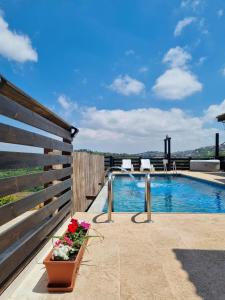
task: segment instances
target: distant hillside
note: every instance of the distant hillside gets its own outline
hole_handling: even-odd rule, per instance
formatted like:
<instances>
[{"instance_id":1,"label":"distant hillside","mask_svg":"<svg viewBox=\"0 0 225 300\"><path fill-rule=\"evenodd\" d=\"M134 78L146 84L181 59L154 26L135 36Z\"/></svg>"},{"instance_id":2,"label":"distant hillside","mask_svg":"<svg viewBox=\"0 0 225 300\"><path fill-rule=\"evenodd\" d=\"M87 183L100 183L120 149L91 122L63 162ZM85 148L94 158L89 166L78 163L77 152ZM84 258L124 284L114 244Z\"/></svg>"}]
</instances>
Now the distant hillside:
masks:
<instances>
[{"instance_id":1,"label":"distant hillside","mask_svg":"<svg viewBox=\"0 0 225 300\"><path fill-rule=\"evenodd\" d=\"M215 147L213 146L205 146L207 147L203 147L192 150L178 151L172 153L173 158L174 157L191 157L196 158L200 157L203 158L214 157ZM148 151L141 153L134 154L120 153L115 153L103 152L93 151L86 149L75 150L80 151L98 154L108 156L112 155L113 156L128 156L126 157L132 156L151 157L161 157L165 154L164 153L159 151ZM225 145L221 145L220 148L220 154L221 156L225 156Z\"/></svg>"},{"instance_id":2,"label":"distant hillside","mask_svg":"<svg viewBox=\"0 0 225 300\"><path fill-rule=\"evenodd\" d=\"M213 146L205 146L207 147L203 147L192 150L180 151L176 151L178 152L173 153L173 156L178 157L203 157L201 158L208 157L214 157L215 153L215 147ZM221 145L220 148L220 154L221 156L225 156L225 145Z\"/></svg>"}]
</instances>

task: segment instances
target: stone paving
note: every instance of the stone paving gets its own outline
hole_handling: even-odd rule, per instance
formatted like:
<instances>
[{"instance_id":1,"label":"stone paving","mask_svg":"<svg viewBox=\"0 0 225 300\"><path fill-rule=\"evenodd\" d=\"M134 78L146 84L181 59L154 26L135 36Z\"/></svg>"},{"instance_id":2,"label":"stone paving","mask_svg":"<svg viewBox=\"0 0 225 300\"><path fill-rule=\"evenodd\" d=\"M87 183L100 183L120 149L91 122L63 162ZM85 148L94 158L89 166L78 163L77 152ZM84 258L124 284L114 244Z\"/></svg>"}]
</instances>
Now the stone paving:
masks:
<instances>
[{"instance_id":1,"label":"stone paving","mask_svg":"<svg viewBox=\"0 0 225 300\"><path fill-rule=\"evenodd\" d=\"M206 299L214 300L225 299L225 215L213 214L153 214L154 223L145 223L145 214L134 215L130 214L113 214L114 223L105 223L107 217L104 213L99 216L86 213L77 213L76 217L92 221L92 227L104 236L104 241L93 237L89 242L88 249L85 253L74 292L66 294L48 294L46 289L47 279L46 273L42 263L43 258L52 245L46 245L32 263L11 286L5 295L5 299L72 299L85 300L92 299L96 300L119 299Z\"/></svg>"}]
</instances>

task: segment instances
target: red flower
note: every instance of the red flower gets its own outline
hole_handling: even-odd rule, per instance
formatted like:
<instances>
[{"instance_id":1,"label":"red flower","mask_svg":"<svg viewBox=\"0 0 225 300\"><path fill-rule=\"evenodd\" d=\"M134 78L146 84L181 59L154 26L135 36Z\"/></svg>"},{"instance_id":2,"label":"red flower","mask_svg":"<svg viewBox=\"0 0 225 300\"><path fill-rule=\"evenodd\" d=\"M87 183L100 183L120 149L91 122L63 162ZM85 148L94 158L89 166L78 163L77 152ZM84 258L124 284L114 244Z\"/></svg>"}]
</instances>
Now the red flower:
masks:
<instances>
[{"instance_id":1,"label":"red flower","mask_svg":"<svg viewBox=\"0 0 225 300\"><path fill-rule=\"evenodd\" d=\"M78 225L78 223L77 219L72 218L71 221L72 224L74 224Z\"/></svg>"},{"instance_id":2,"label":"red flower","mask_svg":"<svg viewBox=\"0 0 225 300\"><path fill-rule=\"evenodd\" d=\"M78 227L78 224L74 223L70 223L68 226L68 231L71 233L75 233Z\"/></svg>"}]
</instances>

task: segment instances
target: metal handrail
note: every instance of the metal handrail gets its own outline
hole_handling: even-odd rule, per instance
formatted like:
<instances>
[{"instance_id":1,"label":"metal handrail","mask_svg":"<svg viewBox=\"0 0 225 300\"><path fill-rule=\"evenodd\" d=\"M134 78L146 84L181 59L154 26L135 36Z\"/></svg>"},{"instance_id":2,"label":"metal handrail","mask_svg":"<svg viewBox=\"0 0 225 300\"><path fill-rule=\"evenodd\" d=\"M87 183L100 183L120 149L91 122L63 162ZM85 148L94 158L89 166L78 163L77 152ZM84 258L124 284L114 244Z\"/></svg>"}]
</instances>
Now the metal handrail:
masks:
<instances>
[{"instance_id":1,"label":"metal handrail","mask_svg":"<svg viewBox=\"0 0 225 300\"><path fill-rule=\"evenodd\" d=\"M151 179L150 174L146 174L145 181L145 211L147 214L147 221L149 222L153 221L151 219Z\"/></svg>"},{"instance_id":2,"label":"metal handrail","mask_svg":"<svg viewBox=\"0 0 225 300\"><path fill-rule=\"evenodd\" d=\"M145 211L147 214L147 222L152 222L151 215L151 181L150 174L146 174L145 181ZM113 191L112 187L113 175L112 173L109 173L108 178L108 222L112 222L112 212L114 211L113 204Z\"/></svg>"},{"instance_id":3,"label":"metal handrail","mask_svg":"<svg viewBox=\"0 0 225 300\"><path fill-rule=\"evenodd\" d=\"M113 177L112 173L109 173L108 178L108 222L112 222L112 213L114 209L113 208L113 196L112 183Z\"/></svg>"}]
</instances>

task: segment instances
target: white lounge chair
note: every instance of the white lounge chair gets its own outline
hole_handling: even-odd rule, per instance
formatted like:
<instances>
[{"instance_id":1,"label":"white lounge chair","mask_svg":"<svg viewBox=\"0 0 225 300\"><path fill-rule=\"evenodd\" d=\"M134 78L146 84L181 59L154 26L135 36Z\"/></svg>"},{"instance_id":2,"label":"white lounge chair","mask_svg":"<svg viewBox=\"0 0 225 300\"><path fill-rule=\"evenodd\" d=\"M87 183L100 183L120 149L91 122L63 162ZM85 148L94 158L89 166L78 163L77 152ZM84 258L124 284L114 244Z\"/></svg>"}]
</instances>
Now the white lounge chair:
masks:
<instances>
[{"instance_id":1,"label":"white lounge chair","mask_svg":"<svg viewBox=\"0 0 225 300\"><path fill-rule=\"evenodd\" d=\"M140 171L149 170L151 173L151 171L155 171L155 170L154 166L150 163L150 159L141 159L141 164Z\"/></svg>"},{"instance_id":2,"label":"white lounge chair","mask_svg":"<svg viewBox=\"0 0 225 300\"><path fill-rule=\"evenodd\" d=\"M127 170L129 170L134 171L133 164L132 166L131 159L123 159L122 162L122 166L121 167Z\"/></svg>"}]
</instances>

